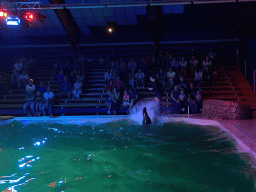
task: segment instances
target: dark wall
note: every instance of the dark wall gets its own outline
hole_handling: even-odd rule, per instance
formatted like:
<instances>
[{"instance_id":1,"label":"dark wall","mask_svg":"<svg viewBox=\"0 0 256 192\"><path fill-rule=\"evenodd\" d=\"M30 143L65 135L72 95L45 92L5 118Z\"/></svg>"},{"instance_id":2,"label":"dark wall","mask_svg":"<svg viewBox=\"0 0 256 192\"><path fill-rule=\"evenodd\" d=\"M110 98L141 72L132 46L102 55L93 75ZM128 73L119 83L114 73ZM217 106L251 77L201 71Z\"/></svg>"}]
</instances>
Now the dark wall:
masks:
<instances>
[{"instance_id":1,"label":"dark wall","mask_svg":"<svg viewBox=\"0 0 256 192\"><path fill-rule=\"evenodd\" d=\"M246 37L244 41L244 54L247 64L247 77L250 82L250 85L253 86L253 69L256 69L256 37Z\"/></svg>"}]
</instances>

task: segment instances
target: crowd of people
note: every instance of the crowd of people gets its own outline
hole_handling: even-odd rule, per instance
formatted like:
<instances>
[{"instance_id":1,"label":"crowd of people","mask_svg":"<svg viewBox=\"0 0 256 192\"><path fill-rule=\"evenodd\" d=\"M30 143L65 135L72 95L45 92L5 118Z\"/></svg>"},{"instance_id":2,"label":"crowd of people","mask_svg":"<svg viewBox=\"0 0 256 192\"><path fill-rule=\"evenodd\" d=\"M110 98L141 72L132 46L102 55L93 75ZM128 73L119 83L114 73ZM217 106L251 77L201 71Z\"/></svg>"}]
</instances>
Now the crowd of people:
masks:
<instances>
[{"instance_id":1,"label":"crowd of people","mask_svg":"<svg viewBox=\"0 0 256 192\"><path fill-rule=\"evenodd\" d=\"M109 68L105 75L106 86L108 90L107 100L109 111L108 110L109 115L113 110L113 114L116 114L118 108L124 106L131 108L138 99L138 97L136 89L141 88L145 88L145 77L148 76L152 84L153 88L148 88L156 93L158 99L161 101L164 93L165 93L171 97L170 101L174 106L176 113L180 113L187 112L187 107L189 104L191 113L199 113L202 109L202 104L201 87L212 87L213 76L214 72L212 66L216 64L216 54L211 48L208 53L199 56L194 53L191 56L187 61L183 56L179 61L167 50L164 56L162 50L155 54L148 55L138 63L133 58L127 63L124 62L122 58L116 58L114 52L112 57L108 57L105 62L102 56L100 59L102 63L108 64ZM193 80L188 81L184 81L190 76ZM157 72L155 73L148 74L153 71ZM119 102L116 102L116 98L118 98ZM123 80L119 80L121 76Z\"/></svg>"},{"instance_id":2,"label":"crowd of people","mask_svg":"<svg viewBox=\"0 0 256 192\"><path fill-rule=\"evenodd\" d=\"M83 92L83 87L87 70L95 65L109 68L104 75L107 90L106 102L108 106L108 114L117 114L120 107L126 108L128 112L138 100L137 88L145 88L145 78L147 76L152 84L148 89L154 91L161 102L163 94L170 95L170 100L178 114L186 111L188 104L192 113L200 112L202 108L201 87L208 87L212 86L213 74L212 66L216 63L216 54L211 50L207 53L199 56L193 53L190 58L185 59L183 56L179 61L167 50L163 56L163 51L159 51L158 54L152 54L148 55L139 62L132 58L127 63L121 58L116 57L114 51L112 57L103 58L103 57L98 58L92 57L85 58L81 53L71 65L69 59L62 63L58 58L55 62L52 77L57 77L57 85L59 85L59 91L56 95L59 99L66 97L70 99L80 99ZM45 108L49 108L49 114L52 114L51 110L53 101L54 94L50 91L50 87L47 88L41 83L37 91L32 79L29 79L26 69L23 64L25 59L21 57L14 65L14 70L11 76L11 81L14 89L26 90L26 102L24 106L24 113L30 105L33 115L45 115ZM187 77L194 79L187 82ZM34 61L32 57L30 61Z\"/></svg>"}]
</instances>

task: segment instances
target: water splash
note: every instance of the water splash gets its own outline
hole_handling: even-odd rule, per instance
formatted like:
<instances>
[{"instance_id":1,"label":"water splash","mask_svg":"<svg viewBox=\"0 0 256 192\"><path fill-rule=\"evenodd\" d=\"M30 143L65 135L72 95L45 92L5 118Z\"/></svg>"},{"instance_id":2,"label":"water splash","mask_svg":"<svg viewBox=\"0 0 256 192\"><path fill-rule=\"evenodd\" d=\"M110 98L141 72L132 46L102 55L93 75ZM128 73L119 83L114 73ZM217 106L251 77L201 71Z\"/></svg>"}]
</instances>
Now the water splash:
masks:
<instances>
[{"instance_id":1,"label":"water splash","mask_svg":"<svg viewBox=\"0 0 256 192\"><path fill-rule=\"evenodd\" d=\"M157 99L153 99L151 100L143 100L137 103L130 111L130 116L129 118L134 121L140 124L142 124L143 116L142 111L145 106L147 109L148 114L152 121L152 123L154 123L159 113L160 105L159 101Z\"/></svg>"}]
</instances>

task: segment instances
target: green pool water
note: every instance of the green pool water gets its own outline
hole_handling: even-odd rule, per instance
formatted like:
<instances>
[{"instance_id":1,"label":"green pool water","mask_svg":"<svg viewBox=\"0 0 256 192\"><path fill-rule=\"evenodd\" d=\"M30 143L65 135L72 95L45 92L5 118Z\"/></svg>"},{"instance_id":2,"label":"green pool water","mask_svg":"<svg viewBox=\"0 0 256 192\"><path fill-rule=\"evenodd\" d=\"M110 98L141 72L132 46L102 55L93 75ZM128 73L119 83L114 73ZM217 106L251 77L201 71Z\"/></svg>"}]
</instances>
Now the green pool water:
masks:
<instances>
[{"instance_id":1,"label":"green pool water","mask_svg":"<svg viewBox=\"0 0 256 192\"><path fill-rule=\"evenodd\" d=\"M59 192L63 191L68 192L127 192L145 191L168 192L246 192L255 191L254 184L255 176L254 161L248 153L238 152L234 139L217 127L192 125L180 123L167 123L152 126L146 131L142 126L127 120L122 120L96 125L67 125L55 123L41 123L25 124L16 120L0 127L0 191L35 192Z\"/></svg>"}]
</instances>

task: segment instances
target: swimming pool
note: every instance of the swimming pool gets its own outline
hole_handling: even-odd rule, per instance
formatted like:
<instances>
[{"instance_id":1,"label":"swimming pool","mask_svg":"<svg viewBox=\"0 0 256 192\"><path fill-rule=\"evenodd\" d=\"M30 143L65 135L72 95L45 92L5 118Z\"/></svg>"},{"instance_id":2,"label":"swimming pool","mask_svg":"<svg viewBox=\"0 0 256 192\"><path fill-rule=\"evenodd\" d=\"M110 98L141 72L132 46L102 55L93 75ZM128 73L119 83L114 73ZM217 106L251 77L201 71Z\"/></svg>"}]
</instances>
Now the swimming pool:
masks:
<instances>
[{"instance_id":1,"label":"swimming pool","mask_svg":"<svg viewBox=\"0 0 256 192\"><path fill-rule=\"evenodd\" d=\"M255 191L255 169L254 160L251 156L238 146L237 141L226 132L216 126L188 124L184 122L165 117L161 118L146 131L137 120L130 116L94 116L76 117L68 117L50 118L46 117L34 118L16 118L2 122L0 132L0 163L0 191L24 191L29 192L40 191L44 192L53 191L72 191L130 191L207 192L218 192L239 191L248 192Z\"/></svg>"}]
</instances>

